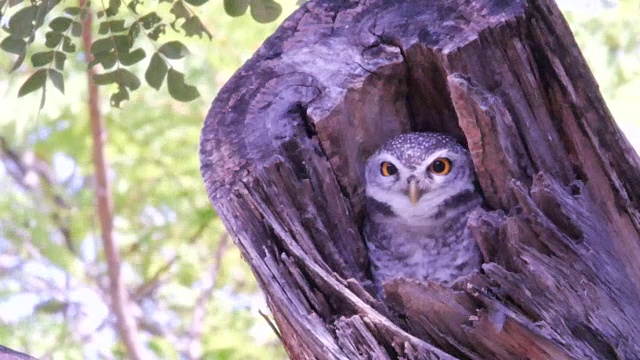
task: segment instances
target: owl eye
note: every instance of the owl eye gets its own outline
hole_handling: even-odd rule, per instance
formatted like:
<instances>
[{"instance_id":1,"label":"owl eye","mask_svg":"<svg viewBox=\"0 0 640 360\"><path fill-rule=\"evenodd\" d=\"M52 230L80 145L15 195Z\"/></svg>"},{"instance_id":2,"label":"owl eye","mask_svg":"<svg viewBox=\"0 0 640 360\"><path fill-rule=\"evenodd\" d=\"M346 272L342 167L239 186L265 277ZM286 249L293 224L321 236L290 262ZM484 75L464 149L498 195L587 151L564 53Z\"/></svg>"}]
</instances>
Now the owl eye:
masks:
<instances>
[{"instance_id":1,"label":"owl eye","mask_svg":"<svg viewBox=\"0 0 640 360\"><path fill-rule=\"evenodd\" d=\"M386 177L389 176L395 175L398 171L398 169L392 163L388 162L382 162L381 165L380 170L382 175Z\"/></svg>"},{"instance_id":2,"label":"owl eye","mask_svg":"<svg viewBox=\"0 0 640 360\"><path fill-rule=\"evenodd\" d=\"M438 175L447 175L451 170L451 165L452 167L451 161L447 158L438 158L430 164L428 168L430 172L431 172Z\"/></svg>"}]
</instances>

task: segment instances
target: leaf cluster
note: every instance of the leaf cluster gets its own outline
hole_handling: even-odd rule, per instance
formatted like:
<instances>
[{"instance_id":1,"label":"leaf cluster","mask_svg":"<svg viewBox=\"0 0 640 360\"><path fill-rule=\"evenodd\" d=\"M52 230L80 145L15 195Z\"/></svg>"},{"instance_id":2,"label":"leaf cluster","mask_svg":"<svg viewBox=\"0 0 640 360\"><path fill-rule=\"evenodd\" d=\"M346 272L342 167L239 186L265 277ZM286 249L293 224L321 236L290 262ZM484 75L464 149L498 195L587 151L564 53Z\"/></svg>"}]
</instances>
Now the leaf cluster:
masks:
<instances>
[{"instance_id":1,"label":"leaf cluster","mask_svg":"<svg viewBox=\"0 0 640 360\"><path fill-rule=\"evenodd\" d=\"M111 96L111 105L118 108L123 101L130 99L130 92L139 89L142 83L135 70L143 60L149 58L143 78L149 86L159 91L165 82L169 93L173 99L183 102L192 101L200 96L199 89L185 82L185 74L174 67L174 63L190 54L186 45L179 39L193 37L213 39L213 35L196 12L196 8L206 4L209 0L157 0L156 6L144 6L143 0L107 0L94 8L89 0L81 1L79 6L64 6L60 0L34 0L28 3L21 0L0 0L0 17L8 19L3 27L5 35L0 42L0 49L17 57L9 72L20 69L30 52L31 64L34 70L18 90L19 97L41 90L41 108L44 104L47 85L51 84L61 92L65 93L65 79L63 75L67 59L75 57L78 47L82 48L82 38L91 39L89 54L81 53L80 58L87 62L94 81L98 86L110 86L116 89ZM282 12L282 7L273 0L225 0L224 7L228 15L237 16L245 14L250 7L250 15L259 23L273 22ZM98 21L97 36L92 33L93 29L85 29L95 13ZM168 30L179 40L171 39L163 40Z\"/></svg>"}]
</instances>

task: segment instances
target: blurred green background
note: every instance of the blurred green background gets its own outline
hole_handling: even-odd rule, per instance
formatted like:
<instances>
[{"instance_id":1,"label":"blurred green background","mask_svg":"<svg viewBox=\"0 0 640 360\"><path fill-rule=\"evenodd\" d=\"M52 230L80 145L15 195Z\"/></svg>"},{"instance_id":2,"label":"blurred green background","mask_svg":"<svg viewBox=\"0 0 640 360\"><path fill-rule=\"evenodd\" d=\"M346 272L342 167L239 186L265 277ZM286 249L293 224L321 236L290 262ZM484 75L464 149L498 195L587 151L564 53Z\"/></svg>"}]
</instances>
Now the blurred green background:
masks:
<instances>
[{"instance_id":1,"label":"blurred green background","mask_svg":"<svg viewBox=\"0 0 640 360\"><path fill-rule=\"evenodd\" d=\"M234 72L296 6L293 0L281 2L284 13L275 23L259 24L248 15L233 18L224 13L221 1L213 1L198 8L198 13L214 39L182 39L193 54L173 66L185 72L187 82L198 87L202 96L189 104L175 101L168 94L165 86L158 92L145 85L118 109L109 107L110 88L99 88L109 135L106 151L115 204L114 233L122 253L124 278L130 290L148 359L281 359L287 357L262 314L269 310L250 272L210 206L199 172L198 155L199 133L211 100ZM123 359L124 348L118 341L113 313L109 311L108 281L95 208L93 169L87 99L86 70L81 53L67 62L65 95L48 88L46 106L39 112L40 96L33 94L17 99L18 88L33 71L26 63L13 73L8 74L13 58L0 56L0 68L5 75L0 78L0 136L2 140L0 158L0 344L26 352L43 359ZM630 141L640 147L640 1L630 0L614 3L597 1L559 2L595 75L609 107Z\"/></svg>"}]
</instances>

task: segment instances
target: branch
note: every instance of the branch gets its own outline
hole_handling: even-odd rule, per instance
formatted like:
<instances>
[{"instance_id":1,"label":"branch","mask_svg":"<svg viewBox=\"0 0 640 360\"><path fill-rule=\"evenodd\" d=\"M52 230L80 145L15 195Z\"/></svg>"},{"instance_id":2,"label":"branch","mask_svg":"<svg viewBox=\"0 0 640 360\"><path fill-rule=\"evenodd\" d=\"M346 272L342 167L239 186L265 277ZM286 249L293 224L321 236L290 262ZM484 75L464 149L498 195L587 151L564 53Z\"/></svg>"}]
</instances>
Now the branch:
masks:
<instances>
[{"instance_id":1,"label":"branch","mask_svg":"<svg viewBox=\"0 0 640 360\"><path fill-rule=\"evenodd\" d=\"M204 319L206 315L206 307L207 303L211 297L214 289L216 289L219 270L222 262L222 258L227 250L229 242L229 237L228 233L224 233L221 237L214 254L214 258L211 266L208 286L205 286L197 300L193 310L192 317L191 326L188 332L189 341L187 347L187 359L200 359L202 356L202 348L201 343L204 324Z\"/></svg>"},{"instance_id":2,"label":"branch","mask_svg":"<svg viewBox=\"0 0 640 360\"><path fill-rule=\"evenodd\" d=\"M158 269L154 275L150 277L150 279L136 288L132 293L131 297L132 301L137 302L139 301L153 292L164 282L169 280L169 277L163 277L171 268L180 257L177 255L173 255L163 266ZM211 222L210 221L202 223L191 236L187 239L187 243L192 244L198 239L199 239L205 230ZM139 244L135 243L128 249L128 253L138 252Z\"/></svg>"},{"instance_id":3,"label":"branch","mask_svg":"<svg viewBox=\"0 0 640 360\"><path fill-rule=\"evenodd\" d=\"M267 323L277 337L282 343L283 341L283 339L281 334L277 327L269 317L268 315L259 310L259 315L263 316L262 317Z\"/></svg>"},{"instance_id":4,"label":"branch","mask_svg":"<svg viewBox=\"0 0 640 360\"><path fill-rule=\"evenodd\" d=\"M152 293L162 285L162 283L167 281L168 277L162 278L171 268L178 258L179 256L175 255L165 263L162 267L157 270L153 276L146 282L137 287L136 291L133 291L131 297L132 301L137 302L148 296L148 295Z\"/></svg>"},{"instance_id":5,"label":"branch","mask_svg":"<svg viewBox=\"0 0 640 360\"><path fill-rule=\"evenodd\" d=\"M5 139L0 135L0 158L4 163L8 173L14 180L16 184L34 195L34 202L43 204L52 203L51 208L46 211L50 218L62 237L68 250L73 254L77 256L78 254L74 244L65 214L71 207L63 197L61 193L62 186L59 184L49 163L42 159L32 152L19 152L10 148Z\"/></svg>"},{"instance_id":6,"label":"branch","mask_svg":"<svg viewBox=\"0 0 640 360\"><path fill-rule=\"evenodd\" d=\"M113 209L110 184L107 178L107 163L104 150L107 134L103 118L100 111L99 102L99 95L97 86L93 81L94 70L88 67L87 74L88 82L89 106L93 144L93 158L95 167L96 185L95 193L97 204L102 240L107 262L111 301L116 317L119 336L125 345L129 358L136 360L142 359L140 342L138 336L137 324L133 315L130 311L130 302L126 288L123 282L120 265L121 261L119 251L113 237ZM82 41L85 54L89 55L92 43L92 25L93 15L89 7L85 6L87 0L80 0L80 6L86 8L88 14L83 23ZM91 61L87 55L87 62Z\"/></svg>"}]
</instances>

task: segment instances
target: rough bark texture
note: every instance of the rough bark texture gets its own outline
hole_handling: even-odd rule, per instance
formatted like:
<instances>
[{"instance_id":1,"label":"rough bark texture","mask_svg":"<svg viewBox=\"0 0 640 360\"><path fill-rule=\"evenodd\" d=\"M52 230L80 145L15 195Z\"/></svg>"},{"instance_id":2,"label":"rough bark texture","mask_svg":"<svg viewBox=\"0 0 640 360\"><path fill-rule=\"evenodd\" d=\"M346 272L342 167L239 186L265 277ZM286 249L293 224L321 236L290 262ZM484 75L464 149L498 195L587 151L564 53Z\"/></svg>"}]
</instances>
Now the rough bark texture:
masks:
<instances>
[{"instance_id":1,"label":"rough bark texture","mask_svg":"<svg viewBox=\"0 0 640 360\"><path fill-rule=\"evenodd\" d=\"M201 151L202 174L212 202L252 268L267 298L291 358L416 359L637 358L640 353L640 160L614 122L563 17L552 0L483 0L331 1L311 1L295 12L225 86L213 103L202 132ZM490 210L475 213L469 223L486 257L482 273L469 277L454 289L400 280L386 285L387 301L380 303L368 294L369 275L366 249L361 234L363 195L359 172L366 159L384 140L405 131L434 131L452 134L469 147Z\"/></svg>"}]
</instances>

